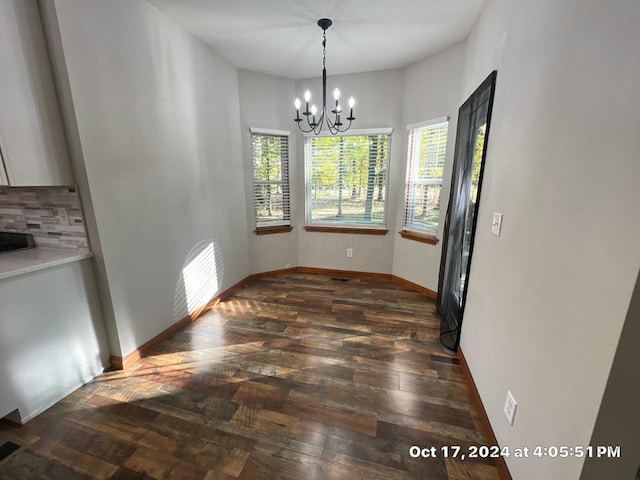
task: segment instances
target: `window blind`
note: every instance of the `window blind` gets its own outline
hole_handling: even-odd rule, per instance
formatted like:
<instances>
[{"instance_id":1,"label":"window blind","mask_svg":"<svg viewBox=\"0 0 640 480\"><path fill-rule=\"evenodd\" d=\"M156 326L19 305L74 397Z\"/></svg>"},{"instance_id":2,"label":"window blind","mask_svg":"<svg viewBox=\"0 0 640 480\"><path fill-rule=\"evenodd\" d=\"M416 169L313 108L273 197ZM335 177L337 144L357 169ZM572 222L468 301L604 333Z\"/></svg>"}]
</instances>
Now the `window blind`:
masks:
<instances>
[{"instance_id":1,"label":"window blind","mask_svg":"<svg viewBox=\"0 0 640 480\"><path fill-rule=\"evenodd\" d=\"M437 234L440 212L441 194L445 161L448 125L448 121L410 129L408 143L406 192L405 197L405 212L403 229L420 233Z\"/></svg>"},{"instance_id":2,"label":"window blind","mask_svg":"<svg viewBox=\"0 0 640 480\"><path fill-rule=\"evenodd\" d=\"M253 162L253 191L256 225L256 229L291 225L289 175L289 156L288 135L252 133L251 138Z\"/></svg>"},{"instance_id":3,"label":"window blind","mask_svg":"<svg viewBox=\"0 0 640 480\"><path fill-rule=\"evenodd\" d=\"M390 134L384 133L375 134L307 137L305 145L306 183L306 212L308 225L362 227L384 227L386 219Z\"/></svg>"}]
</instances>

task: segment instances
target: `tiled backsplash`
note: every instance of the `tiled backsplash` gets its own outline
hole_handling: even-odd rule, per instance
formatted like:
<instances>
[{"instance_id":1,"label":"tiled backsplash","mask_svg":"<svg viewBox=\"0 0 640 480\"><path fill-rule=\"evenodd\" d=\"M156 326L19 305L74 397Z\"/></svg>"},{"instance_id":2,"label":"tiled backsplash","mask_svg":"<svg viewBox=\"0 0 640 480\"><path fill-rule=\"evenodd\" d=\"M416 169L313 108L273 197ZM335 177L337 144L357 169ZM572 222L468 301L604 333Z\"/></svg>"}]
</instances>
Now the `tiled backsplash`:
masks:
<instances>
[{"instance_id":1,"label":"tiled backsplash","mask_svg":"<svg viewBox=\"0 0 640 480\"><path fill-rule=\"evenodd\" d=\"M0 231L27 233L33 234L36 246L69 249L83 251L89 251L86 231L78 194L75 187L0 187Z\"/></svg>"}]
</instances>

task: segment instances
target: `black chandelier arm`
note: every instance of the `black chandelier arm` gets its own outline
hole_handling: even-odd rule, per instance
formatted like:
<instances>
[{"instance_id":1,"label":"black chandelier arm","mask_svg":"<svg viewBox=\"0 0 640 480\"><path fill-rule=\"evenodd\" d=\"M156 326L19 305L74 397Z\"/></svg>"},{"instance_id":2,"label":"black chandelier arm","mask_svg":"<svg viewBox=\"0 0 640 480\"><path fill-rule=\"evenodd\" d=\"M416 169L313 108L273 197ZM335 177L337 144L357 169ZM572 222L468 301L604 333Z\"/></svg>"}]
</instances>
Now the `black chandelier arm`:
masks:
<instances>
[{"instance_id":1,"label":"black chandelier arm","mask_svg":"<svg viewBox=\"0 0 640 480\"><path fill-rule=\"evenodd\" d=\"M325 118L323 113L318 121L314 124L308 121L306 122L309 128L302 127L304 119L294 119L296 122L300 131L304 133L312 133L315 135L319 135L322 131L322 127L325 122ZM327 117L326 120L327 130L332 134L343 133L350 129L353 120L355 120L355 117L347 117L348 123L345 127L341 121L338 125Z\"/></svg>"},{"instance_id":2,"label":"black chandelier arm","mask_svg":"<svg viewBox=\"0 0 640 480\"><path fill-rule=\"evenodd\" d=\"M353 108L350 108L349 116L345 118L341 118L342 110L337 108L331 111L334 116L333 121L324 104L323 103L321 115L315 122L311 121L311 118L315 119L315 115L307 109L303 112L297 111L296 118L293 120L298 124L298 128L304 133L310 133L312 132L317 135L320 133L325 122L330 133L335 134L345 132L350 128L352 123L356 118L353 114ZM307 124L309 128L308 129L302 126L303 122ZM348 122L345 127L343 120ZM300 112L305 118L300 118Z\"/></svg>"},{"instance_id":3,"label":"black chandelier arm","mask_svg":"<svg viewBox=\"0 0 640 480\"><path fill-rule=\"evenodd\" d=\"M338 113L335 114L335 117L333 123L327 115L327 126L329 130L332 134L335 134L347 131L351 126L352 121L356 118L351 116L345 119L350 122L343 128L341 128L344 124L339 117L340 117Z\"/></svg>"},{"instance_id":4,"label":"black chandelier arm","mask_svg":"<svg viewBox=\"0 0 640 480\"><path fill-rule=\"evenodd\" d=\"M308 125L308 129L302 126L304 119L298 117L294 120L297 124L300 131L304 133L314 133L315 135L319 135L322 129L322 126L324 122L324 111L318 120L313 124L309 119L308 115L306 119L306 124Z\"/></svg>"}]
</instances>

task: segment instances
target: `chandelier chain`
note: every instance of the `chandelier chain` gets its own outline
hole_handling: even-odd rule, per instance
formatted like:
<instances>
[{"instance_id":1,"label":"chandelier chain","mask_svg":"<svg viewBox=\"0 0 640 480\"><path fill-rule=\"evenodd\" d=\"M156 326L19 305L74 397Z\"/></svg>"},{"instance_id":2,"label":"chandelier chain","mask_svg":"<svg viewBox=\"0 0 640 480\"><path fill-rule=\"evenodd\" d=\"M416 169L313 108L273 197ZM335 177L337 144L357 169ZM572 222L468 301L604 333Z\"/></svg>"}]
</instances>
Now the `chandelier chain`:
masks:
<instances>
[{"instance_id":1,"label":"chandelier chain","mask_svg":"<svg viewBox=\"0 0 640 480\"><path fill-rule=\"evenodd\" d=\"M323 33L323 43L322 41L323 49L323 69L326 68L326 30L324 30Z\"/></svg>"}]
</instances>

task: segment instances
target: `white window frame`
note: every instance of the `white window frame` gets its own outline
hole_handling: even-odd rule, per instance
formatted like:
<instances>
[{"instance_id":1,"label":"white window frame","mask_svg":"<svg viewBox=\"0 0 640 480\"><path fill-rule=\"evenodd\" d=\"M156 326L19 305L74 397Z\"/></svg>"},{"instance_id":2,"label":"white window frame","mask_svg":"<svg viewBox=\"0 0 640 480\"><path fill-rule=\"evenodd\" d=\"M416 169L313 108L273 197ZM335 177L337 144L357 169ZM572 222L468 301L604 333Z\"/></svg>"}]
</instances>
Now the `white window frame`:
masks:
<instances>
[{"instance_id":1,"label":"white window frame","mask_svg":"<svg viewBox=\"0 0 640 480\"><path fill-rule=\"evenodd\" d=\"M291 197L290 174L290 131L250 127L250 132L253 187L254 223L256 232L291 227ZM281 151L281 161L284 165L281 169L281 179L278 181L265 181L256 179L255 172L255 153L253 147L253 136L266 136L280 138L281 140L286 139L286 152L283 154L287 157L283 163ZM258 217L258 209L257 186L266 184L275 185L281 185L283 188L283 219L279 221L259 222Z\"/></svg>"},{"instance_id":2,"label":"white window frame","mask_svg":"<svg viewBox=\"0 0 640 480\"><path fill-rule=\"evenodd\" d=\"M391 162L391 148L393 128L374 128L370 129L356 129L337 135L324 131L317 135L311 133L303 133L304 141L305 193L305 211L306 227L316 227L330 229L346 229L379 230L382 232L386 232L389 198L389 174ZM385 180L385 194L383 219L381 223L356 222L331 222L313 221L311 208L312 202L312 173L310 153L311 139L319 137L330 137L371 136L374 135L388 135L387 148L387 174Z\"/></svg>"},{"instance_id":3,"label":"white window frame","mask_svg":"<svg viewBox=\"0 0 640 480\"><path fill-rule=\"evenodd\" d=\"M406 181L403 216L403 224L402 231L437 237L441 215L439 216L437 225L433 228L424 227L418 226L411 222L413 216L411 212L413 208L417 205L417 201L412 197L413 186L418 185L440 185L442 190L444 175L440 178L419 178L416 174L418 166L421 143L415 141L416 131L432 128L436 128L446 124L447 132L447 138L445 141L445 158L447 154L447 150L449 123L449 117L445 116L430 120L411 124L406 127L408 131L407 148L407 160Z\"/></svg>"}]
</instances>

